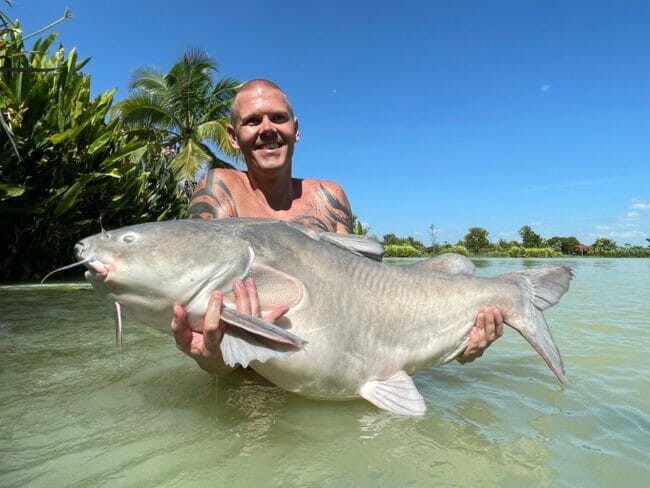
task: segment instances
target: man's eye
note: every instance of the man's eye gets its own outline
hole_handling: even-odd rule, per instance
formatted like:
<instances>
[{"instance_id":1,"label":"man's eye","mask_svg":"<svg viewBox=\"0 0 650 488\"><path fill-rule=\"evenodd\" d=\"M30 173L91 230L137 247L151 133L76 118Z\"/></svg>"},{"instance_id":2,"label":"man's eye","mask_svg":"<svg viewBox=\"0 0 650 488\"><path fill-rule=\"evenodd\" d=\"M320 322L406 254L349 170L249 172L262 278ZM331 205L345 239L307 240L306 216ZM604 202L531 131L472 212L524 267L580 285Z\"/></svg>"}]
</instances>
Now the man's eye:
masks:
<instances>
[{"instance_id":1,"label":"man's eye","mask_svg":"<svg viewBox=\"0 0 650 488\"><path fill-rule=\"evenodd\" d=\"M260 123L260 119L256 117L252 117L254 118L250 118L245 121L245 125L257 125Z\"/></svg>"},{"instance_id":2,"label":"man's eye","mask_svg":"<svg viewBox=\"0 0 650 488\"><path fill-rule=\"evenodd\" d=\"M277 114L272 117L272 121L275 123L283 123L287 121L288 120L286 116L282 114Z\"/></svg>"}]
</instances>

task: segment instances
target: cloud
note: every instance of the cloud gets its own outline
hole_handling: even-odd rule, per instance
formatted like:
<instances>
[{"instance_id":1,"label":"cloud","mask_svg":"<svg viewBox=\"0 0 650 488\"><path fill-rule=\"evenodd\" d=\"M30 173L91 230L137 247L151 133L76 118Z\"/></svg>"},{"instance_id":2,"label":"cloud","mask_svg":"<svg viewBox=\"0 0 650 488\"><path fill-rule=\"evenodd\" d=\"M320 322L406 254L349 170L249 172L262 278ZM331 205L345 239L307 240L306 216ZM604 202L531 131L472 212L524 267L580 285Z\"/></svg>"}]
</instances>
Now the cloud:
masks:
<instances>
[{"instance_id":1,"label":"cloud","mask_svg":"<svg viewBox=\"0 0 650 488\"><path fill-rule=\"evenodd\" d=\"M596 229L599 230L610 230L610 227L607 225L596 225Z\"/></svg>"},{"instance_id":2,"label":"cloud","mask_svg":"<svg viewBox=\"0 0 650 488\"><path fill-rule=\"evenodd\" d=\"M531 228L534 227L539 227L543 226L543 222L539 221L533 221L529 223L529 225Z\"/></svg>"},{"instance_id":3,"label":"cloud","mask_svg":"<svg viewBox=\"0 0 650 488\"><path fill-rule=\"evenodd\" d=\"M633 199L631 205L632 208L646 210L646 209L650 209L650 203L641 201L642 200L637 199Z\"/></svg>"},{"instance_id":4,"label":"cloud","mask_svg":"<svg viewBox=\"0 0 650 488\"><path fill-rule=\"evenodd\" d=\"M540 86L539 91L542 92L546 92L550 90L551 89L551 85L547 84L544 84Z\"/></svg>"},{"instance_id":5,"label":"cloud","mask_svg":"<svg viewBox=\"0 0 650 488\"><path fill-rule=\"evenodd\" d=\"M626 216L626 220L631 221L635 221L639 220L639 213L637 212L627 212Z\"/></svg>"}]
</instances>

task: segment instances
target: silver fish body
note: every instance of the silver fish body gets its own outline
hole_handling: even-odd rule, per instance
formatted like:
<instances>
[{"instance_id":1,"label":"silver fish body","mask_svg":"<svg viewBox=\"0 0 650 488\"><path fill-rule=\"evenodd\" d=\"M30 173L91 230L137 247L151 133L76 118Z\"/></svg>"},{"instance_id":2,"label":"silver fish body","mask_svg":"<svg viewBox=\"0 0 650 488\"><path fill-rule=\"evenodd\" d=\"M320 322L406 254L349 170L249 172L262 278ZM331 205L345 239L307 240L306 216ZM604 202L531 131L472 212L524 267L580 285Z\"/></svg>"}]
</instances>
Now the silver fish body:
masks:
<instances>
[{"instance_id":1,"label":"silver fish body","mask_svg":"<svg viewBox=\"0 0 650 488\"><path fill-rule=\"evenodd\" d=\"M516 329L538 352L561 382L566 382L562 360L541 311L557 303L568 287L572 274L568 267L552 266L487 278L472 276L470 261L457 257L408 266L387 265L347 251L345 237L324 235L286 222L258 219L226 219L218 220L187 220L140 224L84 238L76 247L77 259L86 261L88 281L110 300L119 303L128 317L168 332L173 303L184 304L194 325L205 312L211 291L222 290L233 307L232 279L252 276L256 282L263 310L289 304L291 310L277 323L291 338L283 344L272 332L261 338L252 328L245 331L233 328L232 337L225 337L221 348L226 362L247 365L283 389L310 397L333 399L365 398L379 407L399 414L422 415L427 408L409 375L427 366L443 364L455 358L465 347L478 312L488 305L501 309L505 323ZM363 242L350 238L350 249L358 248Z\"/></svg>"}]
</instances>

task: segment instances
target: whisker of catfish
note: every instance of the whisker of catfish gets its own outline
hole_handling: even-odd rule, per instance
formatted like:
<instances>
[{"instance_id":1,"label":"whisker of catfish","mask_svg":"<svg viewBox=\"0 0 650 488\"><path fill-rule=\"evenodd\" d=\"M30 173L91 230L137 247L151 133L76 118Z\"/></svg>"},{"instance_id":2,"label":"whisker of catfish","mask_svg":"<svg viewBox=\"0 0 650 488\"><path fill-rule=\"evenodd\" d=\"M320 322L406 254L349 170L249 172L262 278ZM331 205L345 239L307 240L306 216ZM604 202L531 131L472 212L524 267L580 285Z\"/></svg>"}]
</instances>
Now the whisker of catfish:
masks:
<instances>
[{"instance_id":1,"label":"whisker of catfish","mask_svg":"<svg viewBox=\"0 0 650 488\"><path fill-rule=\"evenodd\" d=\"M54 270L49 273L41 280L40 284L42 284L52 275L58 272L75 267L79 266L84 265L93 259L93 257L89 257L85 259L72 264L61 267Z\"/></svg>"}]
</instances>

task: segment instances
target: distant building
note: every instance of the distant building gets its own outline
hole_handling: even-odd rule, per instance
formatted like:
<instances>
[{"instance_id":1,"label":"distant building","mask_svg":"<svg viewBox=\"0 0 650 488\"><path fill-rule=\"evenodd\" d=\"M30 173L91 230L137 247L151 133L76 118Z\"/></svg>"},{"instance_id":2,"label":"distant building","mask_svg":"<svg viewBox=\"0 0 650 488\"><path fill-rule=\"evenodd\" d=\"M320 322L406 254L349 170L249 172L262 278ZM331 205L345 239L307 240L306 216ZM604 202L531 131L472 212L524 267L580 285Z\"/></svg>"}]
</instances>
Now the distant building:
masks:
<instances>
[{"instance_id":1,"label":"distant building","mask_svg":"<svg viewBox=\"0 0 650 488\"><path fill-rule=\"evenodd\" d=\"M574 249L574 253L577 254L579 253L581 256L589 253L590 249L590 246L583 244L579 244L572 249Z\"/></svg>"}]
</instances>

